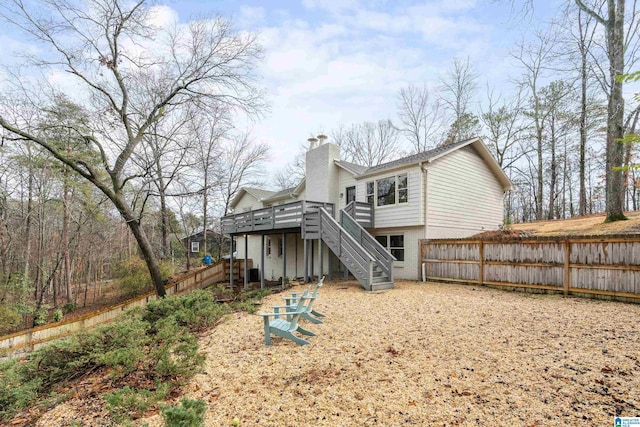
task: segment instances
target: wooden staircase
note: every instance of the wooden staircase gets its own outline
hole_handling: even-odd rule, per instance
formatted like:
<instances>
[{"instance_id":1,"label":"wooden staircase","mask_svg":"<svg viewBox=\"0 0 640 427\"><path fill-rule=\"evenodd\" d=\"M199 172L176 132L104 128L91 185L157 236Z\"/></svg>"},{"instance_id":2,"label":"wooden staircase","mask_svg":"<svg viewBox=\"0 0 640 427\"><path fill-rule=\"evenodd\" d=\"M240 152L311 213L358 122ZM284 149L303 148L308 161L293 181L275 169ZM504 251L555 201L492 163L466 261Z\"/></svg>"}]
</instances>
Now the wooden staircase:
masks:
<instances>
[{"instance_id":1,"label":"wooden staircase","mask_svg":"<svg viewBox=\"0 0 640 427\"><path fill-rule=\"evenodd\" d=\"M345 211L340 212L341 221L339 224L324 208L320 207L316 210L304 213L302 228L302 239L321 239L341 261L349 271L361 284L364 288L370 291L393 288L393 262L395 258L353 218Z\"/></svg>"}]
</instances>

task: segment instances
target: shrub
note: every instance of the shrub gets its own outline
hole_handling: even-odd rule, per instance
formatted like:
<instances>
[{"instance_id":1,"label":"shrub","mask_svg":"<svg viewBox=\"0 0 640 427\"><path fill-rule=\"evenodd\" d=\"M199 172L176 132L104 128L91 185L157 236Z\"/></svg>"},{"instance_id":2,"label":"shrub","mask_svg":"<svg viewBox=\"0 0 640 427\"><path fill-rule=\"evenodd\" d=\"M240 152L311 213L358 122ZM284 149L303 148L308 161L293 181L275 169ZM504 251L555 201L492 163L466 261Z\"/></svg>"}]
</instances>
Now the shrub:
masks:
<instances>
[{"instance_id":1,"label":"shrub","mask_svg":"<svg viewBox=\"0 0 640 427\"><path fill-rule=\"evenodd\" d=\"M0 305L0 331L6 331L10 330L20 324L21 320L21 315L17 311L10 307L4 305Z\"/></svg>"},{"instance_id":2,"label":"shrub","mask_svg":"<svg viewBox=\"0 0 640 427\"><path fill-rule=\"evenodd\" d=\"M74 303L66 303L63 307L63 312L64 314L68 314L74 311L75 309L76 308Z\"/></svg>"},{"instance_id":3,"label":"shrub","mask_svg":"<svg viewBox=\"0 0 640 427\"><path fill-rule=\"evenodd\" d=\"M136 295L152 288L152 281L146 263L140 257L133 257L128 260L122 262L116 265L114 271L114 275L120 285L122 292L126 295ZM167 279L173 273L171 264L167 263L161 263L160 268L163 279Z\"/></svg>"},{"instance_id":4,"label":"shrub","mask_svg":"<svg viewBox=\"0 0 640 427\"><path fill-rule=\"evenodd\" d=\"M198 352L198 340L190 331L213 325L218 319L232 310L229 305L215 303L212 293L204 291L195 291L187 295L154 300L147 307L130 310L118 321L49 344L31 353L23 364L15 361L0 362L0 422L7 419L39 397L50 394L57 387L100 367L107 366L111 368L112 380L135 384L138 379L142 379L147 388L126 387L104 396L113 415L121 421L140 414L166 396L171 389L195 375L206 357ZM197 403L185 403L167 412L176 423L184 415L186 420L196 419L190 415L203 413ZM263 296L263 291L242 295L235 308L255 309L251 297ZM149 383L148 378L156 378L155 383ZM201 425L195 424L168 424L173 425Z\"/></svg>"},{"instance_id":5,"label":"shrub","mask_svg":"<svg viewBox=\"0 0 640 427\"><path fill-rule=\"evenodd\" d=\"M120 422L139 417L153 405L165 398L170 388L166 385L162 385L156 389L152 391L144 389L137 389L126 386L113 392L105 394L104 397L107 403L107 409L115 420Z\"/></svg>"},{"instance_id":6,"label":"shrub","mask_svg":"<svg viewBox=\"0 0 640 427\"><path fill-rule=\"evenodd\" d=\"M59 322L62 320L63 316L63 311L59 309L56 309L53 314L53 318L55 322Z\"/></svg>"},{"instance_id":7,"label":"shrub","mask_svg":"<svg viewBox=\"0 0 640 427\"><path fill-rule=\"evenodd\" d=\"M159 320L171 317L175 318L177 325L192 330L199 330L212 325L225 314L230 312L229 307L223 304L217 304L214 300L213 295L209 292L201 290L196 290L185 295L175 297L152 300L146 307L143 319L151 324L156 324Z\"/></svg>"},{"instance_id":8,"label":"shrub","mask_svg":"<svg viewBox=\"0 0 640 427\"><path fill-rule=\"evenodd\" d=\"M47 323L49 314L48 309L46 306L42 306L42 307L36 310L34 314L34 318L33 323L34 326L38 326L43 325Z\"/></svg>"},{"instance_id":9,"label":"shrub","mask_svg":"<svg viewBox=\"0 0 640 427\"><path fill-rule=\"evenodd\" d=\"M194 400L186 398L181 400L180 404L173 406L167 406L162 409L162 415L167 427L200 427L204 426L204 414L206 410L206 403L202 400Z\"/></svg>"},{"instance_id":10,"label":"shrub","mask_svg":"<svg viewBox=\"0 0 640 427\"><path fill-rule=\"evenodd\" d=\"M9 418L15 414L20 409L33 401L38 395L38 391L40 387L40 380L37 378L28 379L21 371L21 364L14 360L3 361L5 362L0 361L0 420Z\"/></svg>"}]
</instances>

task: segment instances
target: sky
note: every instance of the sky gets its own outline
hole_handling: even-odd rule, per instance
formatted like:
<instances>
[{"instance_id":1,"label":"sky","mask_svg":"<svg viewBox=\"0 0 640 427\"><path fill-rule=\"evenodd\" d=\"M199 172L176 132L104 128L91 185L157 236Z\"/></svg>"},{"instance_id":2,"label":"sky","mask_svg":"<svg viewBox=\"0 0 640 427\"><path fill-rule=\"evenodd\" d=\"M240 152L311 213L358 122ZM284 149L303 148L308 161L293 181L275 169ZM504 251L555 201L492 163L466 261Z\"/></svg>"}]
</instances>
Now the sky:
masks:
<instances>
[{"instance_id":1,"label":"sky","mask_svg":"<svg viewBox=\"0 0 640 427\"><path fill-rule=\"evenodd\" d=\"M253 134L257 141L271 145L271 164L277 168L287 163L311 135L328 133L338 125L397 118L397 95L401 88L411 84L437 86L443 73L455 58L469 58L480 75L479 84L482 94L487 84L500 90L509 91L509 80L517 72L509 53L520 39L535 26L549 20L558 1L536 2L535 13L523 19L519 18L508 0L500 2L485 0L448 0L414 1L359 0L197 1L168 0L163 4L172 10L181 21L215 11L231 18L239 30L258 32L266 53L260 72L272 108L263 120L252 125Z\"/></svg>"},{"instance_id":2,"label":"sky","mask_svg":"<svg viewBox=\"0 0 640 427\"><path fill-rule=\"evenodd\" d=\"M510 0L436 0L422 1L400 0L156 0L159 18L181 22L217 13L230 18L238 30L257 32L266 54L259 70L271 109L260 121L248 124L256 141L268 144L271 148L269 168L275 171L291 160L308 138L319 133L328 133L340 125L385 119L396 119L398 91L409 84L426 85L435 88L454 58L469 59L479 74L479 96L484 96L486 85L508 93L511 80L517 77L518 72L510 55L517 41L531 34L532 29L543 24L551 18L561 0L535 1L535 11L524 18L517 16L521 8L518 0L513 5ZM28 41L10 30L0 33L0 53L5 64L10 51L29 51L31 47Z\"/></svg>"}]
</instances>

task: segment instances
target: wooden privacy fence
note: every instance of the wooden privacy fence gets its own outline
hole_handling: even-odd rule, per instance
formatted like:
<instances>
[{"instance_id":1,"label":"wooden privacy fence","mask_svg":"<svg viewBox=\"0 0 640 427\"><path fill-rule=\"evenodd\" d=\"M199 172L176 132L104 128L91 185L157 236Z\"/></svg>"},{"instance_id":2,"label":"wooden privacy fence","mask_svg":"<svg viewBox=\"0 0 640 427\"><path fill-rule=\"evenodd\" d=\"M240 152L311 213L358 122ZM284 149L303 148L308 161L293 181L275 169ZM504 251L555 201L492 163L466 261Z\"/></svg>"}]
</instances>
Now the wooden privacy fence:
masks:
<instances>
[{"instance_id":1,"label":"wooden privacy fence","mask_svg":"<svg viewBox=\"0 0 640 427\"><path fill-rule=\"evenodd\" d=\"M88 329L115 319L128 309L145 306L148 302L156 298L155 292L150 292L145 294L91 313L81 317L42 326L0 337L0 353L15 356L31 351L53 340L65 337L77 332ZM229 274L229 260L224 260L213 265L202 268L185 276L174 282L170 283L165 287L167 295L178 295L196 289L204 288L213 284L228 280ZM236 260L234 264L234 269L238 274L244 271L244 260Z\"/></svg>"},{"instance_id":2,"label":"wooden privacy fence","mask_svg":"<svg viewBox=\"0 0 640 427\"><path fill-rule=\"evenodd\" d=\"M555 238L551 237L528 238L508 240L467 240L463 239L441 240L421 240L420 253L426 279L518 288L530 288L576 295L591 294L640 301L640 235L624 236Z\"/></svg>"}]
</instances>

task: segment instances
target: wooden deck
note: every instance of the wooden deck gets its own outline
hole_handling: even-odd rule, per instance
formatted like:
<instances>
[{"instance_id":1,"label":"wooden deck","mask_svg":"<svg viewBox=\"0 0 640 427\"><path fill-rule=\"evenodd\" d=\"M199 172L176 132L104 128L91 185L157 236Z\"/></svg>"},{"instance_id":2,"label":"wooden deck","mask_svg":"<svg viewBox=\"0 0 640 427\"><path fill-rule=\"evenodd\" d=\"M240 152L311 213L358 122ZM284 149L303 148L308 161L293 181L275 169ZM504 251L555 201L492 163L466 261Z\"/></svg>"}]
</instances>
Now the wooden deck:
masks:
<instances>
[{"instance_id":1,"label":"wooden deck","mask_svg":"<svg viewBox=\"0 0 640 427\"><path fill-rule=\"evenodd\" d=\"M280 205L254 210L226 216L221 219L222 233L230 235L239 234L247 234L270 230L297 228L301 228L304 213L316 211L320 208L324 208L333 215L335 206L331 203L326 203L303 200Z\"/></svg>"}]
</instances>

